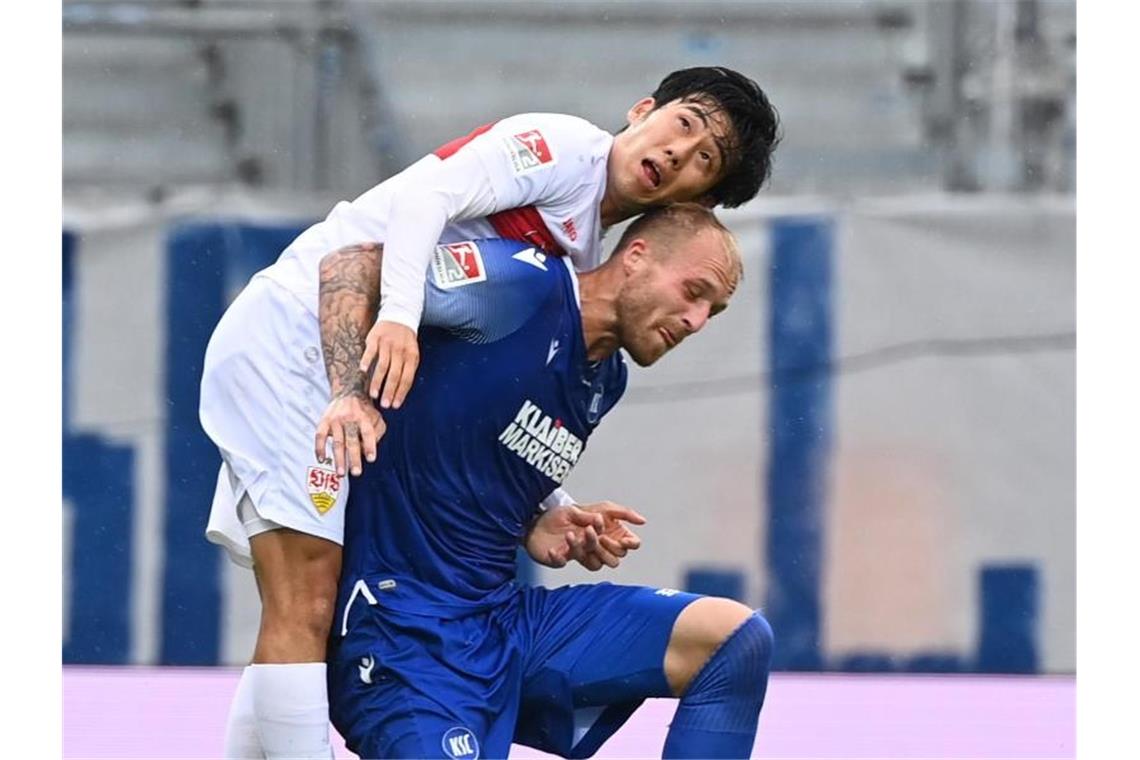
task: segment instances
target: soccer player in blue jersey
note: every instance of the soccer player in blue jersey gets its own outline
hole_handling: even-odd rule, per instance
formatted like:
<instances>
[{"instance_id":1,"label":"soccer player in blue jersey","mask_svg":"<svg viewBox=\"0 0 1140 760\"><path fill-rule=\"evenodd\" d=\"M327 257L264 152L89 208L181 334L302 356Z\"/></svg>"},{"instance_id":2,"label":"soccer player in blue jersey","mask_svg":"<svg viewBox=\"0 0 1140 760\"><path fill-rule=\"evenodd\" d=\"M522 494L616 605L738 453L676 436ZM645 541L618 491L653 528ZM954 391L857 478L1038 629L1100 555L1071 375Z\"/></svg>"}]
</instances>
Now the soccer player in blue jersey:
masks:
<instances>
[{"instance_id":1,"label":"soccer player in blue jersey","mask_svg":"<svg viewBox=\"0 0 1140 760\"><path fill-rule=\"evenodd\" d=\"M475 258L485 278L453 288L442 265L457 253L442 245L426 289L420 364L414 387L401 408L389 410L377 457L352 484L347 508L343 568L329 652L330 714L351 749L365 757L450 758L454 760L505 757L513 740L565 757L591 756L646 697L680 698L663 750L664 757L747 757L752 749L771 659L772 631L760 614L734 601L661 589L600 584L558 588L521 587L514 580L515 549L536 517L534 506L563 482L583 453L588 437L626 389L625 353L641 366L651 365L726 306L743 272L735 241L710 211L696 204L682 204L647 214L629 227L611 258L598 269L577 276L567 259L547 257L532 246L503 240L462 243L462 255Z\"/></svg>"}]
</instances>

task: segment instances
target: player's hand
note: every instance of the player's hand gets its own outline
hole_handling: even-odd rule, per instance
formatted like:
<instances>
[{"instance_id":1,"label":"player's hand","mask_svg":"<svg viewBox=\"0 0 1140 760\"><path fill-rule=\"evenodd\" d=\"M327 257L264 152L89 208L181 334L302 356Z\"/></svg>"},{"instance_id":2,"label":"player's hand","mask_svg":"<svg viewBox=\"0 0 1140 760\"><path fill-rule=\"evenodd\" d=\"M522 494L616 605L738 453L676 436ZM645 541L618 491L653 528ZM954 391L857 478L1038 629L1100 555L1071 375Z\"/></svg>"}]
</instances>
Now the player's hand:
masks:
<instances>
[{"instance_id":1,"label":"player's hand","mask_svg":"<svg viewBox=\"0 0 1140 760\"><path fill-rule=\"evenodd\" d=\"M646 522L645 518L632 509L610 502L601 502L582 506L571 505L553 508L542 515L532 528L526 539L527 552L536 562L552 568L561 568L573 560L592 572L604 566L616 568L627 553L640 547L642 541L625 523L640 525Z\"/></svg>"},{"instance_id":2,"label":"player's hand","mask_svg":"<svg viewBox=\"0 0 1140 760\"><path fill-rule=\"evenodd\" d=\"M368 333L359 369L370 379L368 390L372 399L380 399L381 408L400 408L411 388L419 361L419 349L415 332L406 326L395 322L377 321Z\"/></svg>"},{"instance_id":3,"label":"player's hand","mask_svg":"<svg viewBox=\"0 0 1140 760\"><path fill-rule=\"evenodd\" d=\"M314 452L318 462L328 462L328 439L332 438L332 449L337 475L345 475L346 460L353 475L359 475L362 470L361 454L369 462L375 462L378 442L386 432L386 425L371 399L360 393L349 393L333 399L320 419L316 432Z\"/></svg>"}]
</instances>

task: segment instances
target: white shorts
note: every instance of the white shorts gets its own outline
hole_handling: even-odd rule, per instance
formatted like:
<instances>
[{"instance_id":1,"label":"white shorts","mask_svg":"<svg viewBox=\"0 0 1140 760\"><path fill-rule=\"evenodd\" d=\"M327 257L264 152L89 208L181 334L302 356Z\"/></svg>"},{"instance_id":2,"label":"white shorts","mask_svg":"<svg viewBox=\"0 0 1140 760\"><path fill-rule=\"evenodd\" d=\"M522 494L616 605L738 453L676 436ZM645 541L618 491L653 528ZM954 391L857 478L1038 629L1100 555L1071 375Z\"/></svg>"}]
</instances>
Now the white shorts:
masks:
<instances>
[{"instance_id":1,"label":"white shorts","mask_svg":"<svg viewBox=\"0 0 1140 760\"><path fill-rule=\"evenodd\" d=\"M349 478L337 476L332 465L316 461L313 449L317 424L331 397L321 349L318 320L295 296L266 277L255 277L227 309L212 336L205 355L199 412L202 427L218 447L223 459L206 532L207 539L226 548L233 562L251 567L249 536L282 526L342 544ZM246 495L256 514L239 514L239 506Z\"/></svg>"}]
</instances>

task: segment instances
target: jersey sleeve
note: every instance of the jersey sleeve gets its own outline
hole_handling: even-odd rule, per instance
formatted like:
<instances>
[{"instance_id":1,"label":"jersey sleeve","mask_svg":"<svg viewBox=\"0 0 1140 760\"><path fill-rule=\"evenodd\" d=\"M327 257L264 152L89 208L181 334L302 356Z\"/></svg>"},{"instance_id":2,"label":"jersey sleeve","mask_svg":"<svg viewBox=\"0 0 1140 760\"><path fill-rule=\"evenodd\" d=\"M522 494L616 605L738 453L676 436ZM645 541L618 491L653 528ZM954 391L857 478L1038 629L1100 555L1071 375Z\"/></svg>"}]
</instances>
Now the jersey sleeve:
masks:
<instances>
[{"instance_id":1,"label":"jersey sleeve","mask_svg":"<svg viewBox=\"0 0 1140 760\"><path fill-rule=\"evenodd\" d=\"M436 242L449 222L482 217L504 210L534 205L553 205L577 191L597 160L604 160L613 137L583 119L559 114L527 114L511 117L437 150L438 162L421 174L393 200L385 243L385 266L382 274L380 320L398 322L416 330L422 317L424 282Z\"/></svg>"},{"instance_id":2,"label":"jersey sleeve","mask_svg":"<svg viewBox=\"0 0 1140 760\"><path fill-rule=\"evenodd\" d=\"M471 342L490 343L512 334L528 322L557 290L561 266L547 267L544 253L522 243L505 240L482 240L435 246L425 289L423 324L448 330Z\"/></svg>"}]
</instances>

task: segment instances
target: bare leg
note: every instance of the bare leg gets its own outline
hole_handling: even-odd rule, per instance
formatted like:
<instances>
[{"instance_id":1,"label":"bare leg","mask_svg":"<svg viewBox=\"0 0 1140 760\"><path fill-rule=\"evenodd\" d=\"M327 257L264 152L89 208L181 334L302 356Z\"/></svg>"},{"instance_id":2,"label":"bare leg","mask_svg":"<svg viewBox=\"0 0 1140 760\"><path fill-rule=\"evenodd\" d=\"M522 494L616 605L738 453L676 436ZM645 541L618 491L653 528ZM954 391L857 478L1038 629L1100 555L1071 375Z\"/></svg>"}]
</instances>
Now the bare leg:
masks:
<instances>
[{"instance_id":1,"label":"bare leg","mask_svg":"<svg viewBox=\"0 0 1140 760\"><path fill-rule=\"evenodd\" d=\"M328 758L332 756L328 733L328 707L325 658L326 642L331 627L342 554L341 547L334 542L283 528L254 535L250 540L256 578L262 602L262 615L250 672L253 677L253 702L261 745L267 758Z\"/></svg>"}]
</instances>

